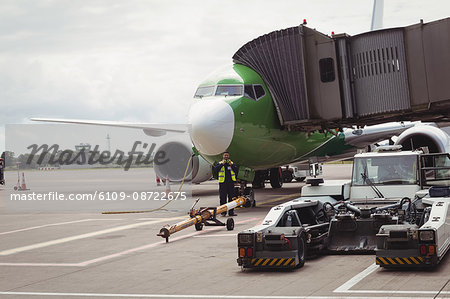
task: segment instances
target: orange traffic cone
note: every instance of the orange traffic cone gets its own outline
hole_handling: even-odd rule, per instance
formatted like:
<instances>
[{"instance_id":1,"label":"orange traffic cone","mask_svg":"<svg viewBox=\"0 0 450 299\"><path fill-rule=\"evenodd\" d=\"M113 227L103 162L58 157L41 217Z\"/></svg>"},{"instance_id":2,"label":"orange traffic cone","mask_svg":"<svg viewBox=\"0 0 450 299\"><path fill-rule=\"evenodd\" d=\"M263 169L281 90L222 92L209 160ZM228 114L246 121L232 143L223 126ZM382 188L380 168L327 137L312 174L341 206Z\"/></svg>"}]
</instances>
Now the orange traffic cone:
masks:
<instances>
[{"instance_id":1,"label":"orange traffic cone","mask_svg":"<svg viewBox=\"0 0 450 299\"><path fill-rule=\"evenodd\" d=\"M22 180L20 188L20 190L30 190L28 189L27 189L25 180L24 171L22 174Z\"/></svg>"}]
</instances>

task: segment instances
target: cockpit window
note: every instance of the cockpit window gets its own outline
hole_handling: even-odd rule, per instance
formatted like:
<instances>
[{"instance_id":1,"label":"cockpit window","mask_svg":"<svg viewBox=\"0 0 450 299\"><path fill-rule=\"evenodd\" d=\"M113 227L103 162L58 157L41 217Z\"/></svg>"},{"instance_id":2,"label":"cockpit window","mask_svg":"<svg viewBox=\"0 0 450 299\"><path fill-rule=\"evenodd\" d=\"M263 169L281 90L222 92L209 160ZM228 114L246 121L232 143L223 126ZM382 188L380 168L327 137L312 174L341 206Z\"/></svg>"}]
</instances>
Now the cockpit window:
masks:
<instances>
[{"instance_id":1,"label":"cockpit window","mask_svg":"<svg viewBox=\"0 0 450 299\"><path fill-rule=\"evenodd\" d=\"M245 85L244 90L244 96L253 100L257 100L256 101L263 97L265 94L264 88L260 85Z\"/></svg>"},{"instance_id":2,"label":"cockpit window","mask_svg":"<svg viewBox=\"0 0 450 299\"><path fill-rule=\"evenodd\" d=\"M263 86L259 85L254 85L255 92L256 98L257 100L264 96L265 94L265 92Z\"/></svg>"},{"instance_id":3,"label":"cockpit window","mask_svg":"<svg viewBox=\"0 0 450 299\"><path fill-rule=\"evenodd\" d=\"M203 86L198 88L193 98L200 98L214 96L244 96L255 101L256 101L265 96L265 91L262 85L256 84L257 85L248 84L244 85L229 85L207 86Z\"/></svg>"},{"instance_id":4,"label":"cockpit window","mask_svg":"<svg viewBox=\"0 0 450 299\"><path fill-rule=\"evenodd\" d=\"M205 87L199 87L196 92L194 97L199 98L210 96L212 96L214 91L215 86L207 86Z\"/></svg>"},{"instance_id":5,"label":"cockpit window","mask_svg":"<svg viewBox=\"0 0 450 299\"><path fill-rule=\"evenodd\" d=\"M242 96L243 94L243 86L241 85L219 85L216 90L215 96Z\"/></svg>"},{"instance_id":6,"label":"cockpit window","mask_svg":"<svg viewBox=\"0 0 450 299\"><path fill-rule=\"evenodd\" d=\"M253 86L251 85L245 85L244 88L244 96L251 99L255 100L256 99L255 94L253 88Z\"/></svg>"}]
</instances>

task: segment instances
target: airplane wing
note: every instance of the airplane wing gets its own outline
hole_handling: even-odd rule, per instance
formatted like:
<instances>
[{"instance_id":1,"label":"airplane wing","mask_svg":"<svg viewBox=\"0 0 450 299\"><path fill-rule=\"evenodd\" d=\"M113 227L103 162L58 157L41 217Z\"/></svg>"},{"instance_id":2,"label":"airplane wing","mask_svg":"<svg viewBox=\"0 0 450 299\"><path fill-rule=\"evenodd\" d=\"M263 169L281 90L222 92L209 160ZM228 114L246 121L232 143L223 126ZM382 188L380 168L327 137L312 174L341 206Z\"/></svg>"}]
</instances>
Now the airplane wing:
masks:
<instances>
[{"instance_id":1,"label":"airplane wing","mask_svg":"<svg viewBox=\"0 0 450 299\"><path fill-rule=\"evenodd\" d=\"M368 126L358 129L354 129L348 128L344 130L345 139L346 143L354 146L358 148L362 148L371 144L379 142L383 140L389 139L394 136L397 136L407 129L415 126L426 125L435 125L431 123L423 123L419 121L414 122L392 122L381 124Z\"/></svg>"},{"instance_id":2,"label":"airplane wing","mask_svg":"<svg viewBox=\"0 0 450 299\"><path fill-rule=\"evenodd\" d=\"M322 162L329 161L327 162L344 160L354 156L355 152L355 147L361 149L373 144L390 139L391 137L400 135L403 131L416 126L437 126L433 123L423 123L419 121L413 122L391 122L382 124L367 126L360 128L344 128L343 135L339 135L344 138L345 144L353 146L354 149L349 149L339 154L322 157L321 152L326 151L327 147L334 146L333 143L337 140L337 136L333 137L299 159L295 162L302 164L309 161L310 157L317 157L318 161Z\"/></svg>"},{"instance_id":3,"label":"airplane wing","mask_svg":"<svg viewBox=\"0 0 450 299\"><path fill-rule=\"evenodd\" d=\"M165 125L161 124L157 125L148 123L132 123L112 121L87 120L71 119L64 119L42 118L31 118L32 121L52 122L56 123L77 124L94 125L103 126L118 127L127 128L142 129L146 135L157 137L165 135L167 132L182 133L187 131L187 125Z\"/></svg>"}]
</instances>

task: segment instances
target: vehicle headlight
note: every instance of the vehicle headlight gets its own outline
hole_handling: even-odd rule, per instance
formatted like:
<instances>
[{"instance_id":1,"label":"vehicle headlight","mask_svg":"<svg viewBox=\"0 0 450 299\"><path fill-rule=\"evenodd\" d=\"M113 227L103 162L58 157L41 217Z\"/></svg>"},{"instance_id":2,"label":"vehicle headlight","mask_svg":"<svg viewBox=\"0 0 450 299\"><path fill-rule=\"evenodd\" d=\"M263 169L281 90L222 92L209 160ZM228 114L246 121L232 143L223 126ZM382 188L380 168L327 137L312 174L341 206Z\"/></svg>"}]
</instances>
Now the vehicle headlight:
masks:
<instances>
[{"instance_id":1,"label":"vehicle headlight","mask_svg":"<svg viewBox=\"0 0 450 299\"><path fill-rule=\"evenodd\" d=\"M434 231L432 230L423 230L419 232L419 240L422 241L427 242L434 241Z\"/></svg>"},{"instance_id":2,"label":"vehicle headlight","mask_svg":"<svg viewBox=\"0 0 450 299\"><path fill-rule=\"evenodd\" d=\"M238 234L238 244L241 245L252 245L253 243L253 234Z\"/></svg>"}]
</instances>

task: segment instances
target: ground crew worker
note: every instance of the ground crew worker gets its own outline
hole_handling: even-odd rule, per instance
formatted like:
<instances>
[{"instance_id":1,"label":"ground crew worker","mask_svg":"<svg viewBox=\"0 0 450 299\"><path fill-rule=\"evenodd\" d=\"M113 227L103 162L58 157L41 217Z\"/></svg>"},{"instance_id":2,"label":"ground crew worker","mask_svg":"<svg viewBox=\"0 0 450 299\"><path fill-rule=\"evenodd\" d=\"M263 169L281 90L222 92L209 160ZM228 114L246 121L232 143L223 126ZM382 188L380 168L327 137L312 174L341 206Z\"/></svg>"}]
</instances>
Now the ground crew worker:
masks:
<instances>
[{"instance_id":1,"label":"ground crew worker","mask_svg":"<svg viewBox=\"0 0 450 299\"><path fill-rule=\"evenodd\" d=\"M228 202L232 201L232 199L235 195L234 186L235 181L236 183L236 173L238 172L238 168L229 158L231 157L227 151L223 153L223 160L218 163L215 167L216 172L218 173L219 187L220 201L220 205L227 203L227 195L228 197ZM234 213L234 209L228 210L229 216L235 216L238 215ZM226 216L226 211L221 215Z\"/></svg>"}]
</instances>

